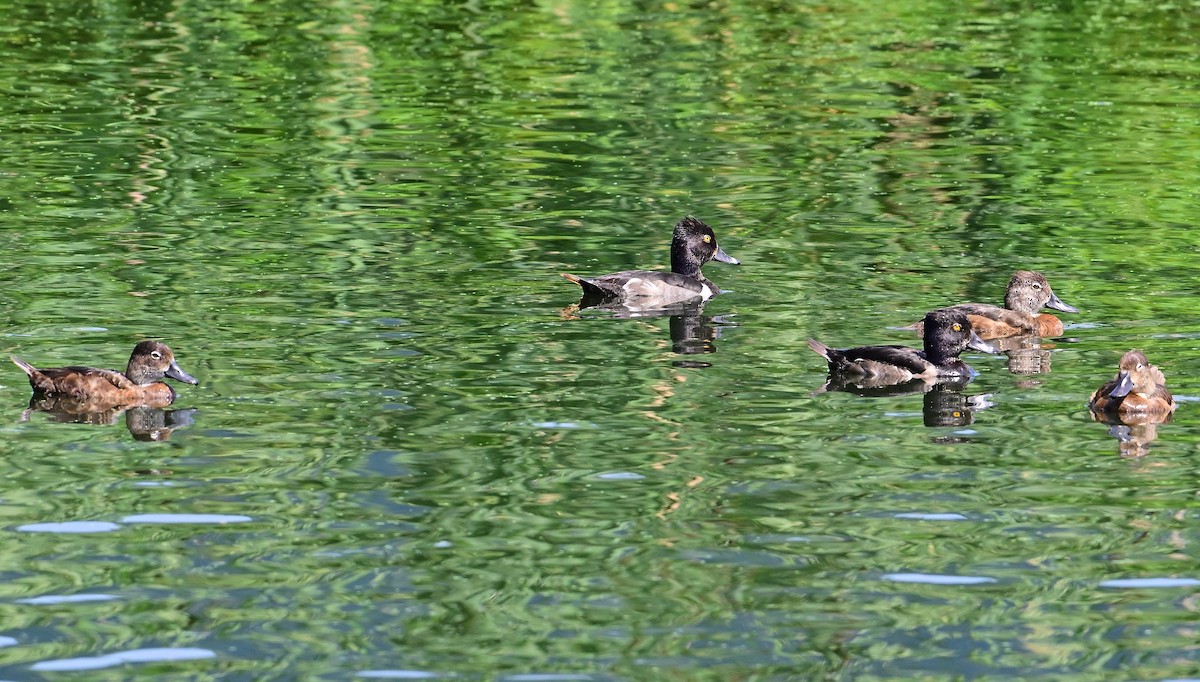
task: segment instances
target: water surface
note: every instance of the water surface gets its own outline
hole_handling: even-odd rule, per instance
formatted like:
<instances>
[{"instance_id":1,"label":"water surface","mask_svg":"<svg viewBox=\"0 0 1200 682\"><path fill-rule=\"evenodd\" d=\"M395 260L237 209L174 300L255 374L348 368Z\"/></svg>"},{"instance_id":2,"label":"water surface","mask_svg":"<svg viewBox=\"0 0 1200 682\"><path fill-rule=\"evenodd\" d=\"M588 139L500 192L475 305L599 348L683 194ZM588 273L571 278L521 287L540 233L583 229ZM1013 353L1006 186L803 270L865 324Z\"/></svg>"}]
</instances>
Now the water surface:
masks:
<instances>
[{"instance_id":1,"label":"water surface","mask_svg":"<svg viewBox=\"0 0 1200 682\"><path fill-rule=\"evenodd\" d=\"M1194 12L1185 6L1120 3L800 3L663 4L362 2L325 4L118 3L57 8L16 1L5 6L1 243L10 255L0 306L6 351L40 365L122 365L138 339L163 338L201 385L179 387L178 416L71 425L26 411L29 390L15 366L0 381L8 474L0 494L8 533L0 675L35 680L87 669L88 678L363 679L1167 679L1194 676L1197 409L1200 319L1194 308L1198 139ZM981 374L963 389L884 397L822 392L824 364L803 342L812 336L834 346L917 342L899 327L948 302L998 302L1012 270L1040 269L1070 305L1066 334L1017 359L967 354ZM688 213L708 221L740 268L713 263L704 270L726 292L688 315L638 318L570 308L579 291L557 275L666 266L671 224ZM1125 435L1091 420L1084 403L1132 346L1162 367L1182 406L1171 423Z\"/></svg>"}]
</instances>

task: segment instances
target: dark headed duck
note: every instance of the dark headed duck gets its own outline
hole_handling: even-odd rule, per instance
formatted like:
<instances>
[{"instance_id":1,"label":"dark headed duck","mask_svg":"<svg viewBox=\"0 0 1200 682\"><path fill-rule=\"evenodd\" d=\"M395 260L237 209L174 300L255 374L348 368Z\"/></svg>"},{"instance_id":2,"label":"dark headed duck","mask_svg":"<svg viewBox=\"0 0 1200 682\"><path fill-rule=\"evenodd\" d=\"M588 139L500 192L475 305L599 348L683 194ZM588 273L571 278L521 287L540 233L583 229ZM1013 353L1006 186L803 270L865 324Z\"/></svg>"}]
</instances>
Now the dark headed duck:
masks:
<instances>
[{"instance_id":1,"label":"dark headed duck","mask_svg":"<svg viewBox=\"0 0 1200 682\"><path fill-rule=\"evenodd\" d=\"M918 379L932 382L942 378L971 377L975 372L958 357L968 348L995 354L995 349L984 341L972 330L967 315L951 308L929 312L922 322L924 350L895 345L866 346L847 349L832 349L811 338L807 345L827 360L830 374L855 377L873 385L898 384Z\"/></svg>"},{"instance_id":2,"label":"dark headed duck","mask_svg":"<svg viewBox=\"0 0 1200 682\"><path fill-rule=\"evenodd\" d=\"M675 225L671 247L671 272L640 270L633 270L587 278L565 273L563 277L581 286L584 296L583 306L630 303L645 307L659 307L693 301L704 301L720 292L718 287L702 275L701 266L712 260L737 265L739 261L725 253L718 245L715 234L709 226L689 215Z\"/></svg>"},{"instance_id":3,"label":"dark headed duck","mask_svg":"<svg viewBox=\"0 0 1200 682\"><path fill-rule=\"evenodd\" d=\"M1033 271L1017 271L1012 275L1006 291L1004 307L987 304L970 303L951 306L947 308L968 314L974 331L985 340L1021 335L1036 335L1042 337L1060 336L1064 329L1061 321L1052 314L1038 314L1043 307L1073 313L1079 310L1061 301L1053 292L1044 275ZM912 327L920 332L922 322L917 322Z\"/></svg>"},{"instance_id":4,"label":"dark headed duck","mask_svg":"<svg viewBox=\"0 0 1200 682\"><path fill-rule=\"evenodd\" d=\"M1130 349L1121 359L1117 375L1098 389L1090 398L1089 407L1095 416L1118 420L1125 423L1144 423L1165 421L1178 406L1165 386L1165 377L1157 367L1150 364L1142 352Z\"/></svg>"},{"instance_id":5,"label":"dark headed duck","mask_svg":"<svg viewBox=\"0 0 1200 682\"><path fill-rule=\"evenodd\" d=\"M124 373L111 370L79 366L39 369L13 355L12 361L25 371L36 396L66 396L80 402L110 405L133 405L166 406L174 400L174 390L160 379L167 377L191 384L198 384L197 380L179 367L170 348L161 342L147 340L140 343L134 348Z\"/></svg>"}]
</instances>

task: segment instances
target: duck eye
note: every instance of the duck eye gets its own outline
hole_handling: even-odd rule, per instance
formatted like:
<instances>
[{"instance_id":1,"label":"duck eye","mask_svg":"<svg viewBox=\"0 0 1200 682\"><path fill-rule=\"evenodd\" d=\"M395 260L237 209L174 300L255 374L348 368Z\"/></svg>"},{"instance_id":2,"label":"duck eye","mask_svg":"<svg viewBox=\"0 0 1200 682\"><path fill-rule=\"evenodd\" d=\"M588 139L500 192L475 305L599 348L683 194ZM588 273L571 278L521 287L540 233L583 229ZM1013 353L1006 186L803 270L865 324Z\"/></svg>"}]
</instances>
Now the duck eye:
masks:
<instances>
[{"instance_id":1,"label":"duck eye","mask_svg":"<svg viewBox=\"0 0 1200 682\"><path fill-rule=\"evenodd\" d=\"M1033 288L1038 289L1042 289L1042 285L1038 282L1033 282L1032 284Z\"/></svg>"},{"instance_id":2,"label":"duck eye","mask_svg":"<svg viewBox=\"0 0 1200 682\"><path fill-rule=\"evenodd\" d=\"M159 351L152 351L150 355L151 355L152 358L157 359L161 359L162 355Z\"/></svg>"},{"instance_id":3,"label":"duck eye","mask_svg":"<svg viewBox=\"0 0 1200 682\"><path fill-rule=\"evenodd\" d=\"M711 235L703 235L703 240L706 244L711 243L712 239Z\"/></svg>"},{"instance_id":4,"label":"duck eye","mask_svg":"<svg viewBox=\"0 0 1200 682\"><path fill-rule=\"evenodd\" d=\"M958 332L962 331L962 325L958 323L954 323L952 327L952 331Z\"/></svg>"}]
</instances>

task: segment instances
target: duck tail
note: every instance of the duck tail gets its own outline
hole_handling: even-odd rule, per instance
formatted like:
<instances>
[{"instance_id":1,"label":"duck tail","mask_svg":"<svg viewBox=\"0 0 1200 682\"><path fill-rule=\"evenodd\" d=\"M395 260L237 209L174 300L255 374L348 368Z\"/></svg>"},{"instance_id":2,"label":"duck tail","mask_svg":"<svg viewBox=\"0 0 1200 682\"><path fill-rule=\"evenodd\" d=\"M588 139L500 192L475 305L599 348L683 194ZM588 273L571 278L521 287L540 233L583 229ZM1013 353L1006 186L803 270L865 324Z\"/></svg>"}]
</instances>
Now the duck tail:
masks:
<instances>
[{"instance_id":1,"label":"duck tail","mask_svg":"<svg viewBox=\"0 0 1200 682\"><path fill-rule=\"evenodd\" d=\"M13 363L22 369L28 376L32 378L38 370L35 367L15 356L10 356Z\"/></svg>"},{"instance_id":2,"label":"duck tail","mask_svg":"<svg viewBox=\"0 0 1200 682\"><path fill-rule=\"evenodd\" d=\"M603 299L611 297L611 293L593 283L587 279L568 273L559 273L569 281L578 285L582 289L584 297L590 297L596 299Z\"/></svg>"},{"instance_id":3,"label":"duck tail","mask_svg":"<svg viewBox=\"0 0 1200 682\"><path fill-rule=\"evenodd\" d=\"M809 338L807 342L808 347L828 361L832 361L829 354L829 347L814 339Z\"/></svg>"}]
</instances>

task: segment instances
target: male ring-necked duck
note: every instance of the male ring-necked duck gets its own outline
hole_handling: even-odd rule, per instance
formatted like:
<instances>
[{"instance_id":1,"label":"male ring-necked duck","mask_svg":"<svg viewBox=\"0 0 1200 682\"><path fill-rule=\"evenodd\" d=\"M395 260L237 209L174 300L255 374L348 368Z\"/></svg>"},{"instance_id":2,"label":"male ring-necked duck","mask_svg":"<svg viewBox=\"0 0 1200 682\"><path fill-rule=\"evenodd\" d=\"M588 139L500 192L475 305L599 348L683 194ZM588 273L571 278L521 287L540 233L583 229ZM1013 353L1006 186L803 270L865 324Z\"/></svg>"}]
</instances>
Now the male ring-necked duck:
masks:
<instances>
[{"instance_id":1,"label":"male ring-necked duck","mask_svg":"<svg viewBox=\"0 0 1200 682\"><path fill-rule=\"evenodd\" d=\"M967 347L987 353L995 353L996 349L986 343L972 330L968 316L959 311L945 309L929 312L923 321L924 350L895 345L868 346L845 349L832 349L813 339L808 340L808 346L827 360L830 373L860 377L873 385L896 384L918 379L932 381L942 378L973 376L974 371L958 357Z\"/></svg>"},{"instance_id":2,"label":"male ring-necked duck","mask_svg":"<svg viewBox=\"0 0 1200 682\"><path fill-rule=\"evenodd\" d=\"M1060 336L1064 330L1062 322L1052 314L1038 314L1043 307L1072 313L1079 312L1076 308L1066 304L1054 293L1043 274L1032 271L1017 271L1012 275L1006 291L1004 307L988 304L966 303L947 307L969 315L973 330L984 340L1018 335L1035 334L1042 337ZM911 326L920 333L922 323L918 322Z\"/></svg>"},{"instance_id":3,"label":"male ring-necked duck","mask_svg":"<svg viewBox=\"0 0 1200 682\"><path fill-rule=\"evenodd\" d=\"M720 292L718 287L702 275L700 267L711 260L737 265L741 262L728 255L719 247L713 230L703 222L691 216L687 216L675 225L671 247L671 272L640 270L633 270L586 278L563 272L563 277L581 286L584 296L584 305L598 305L622 303L635 303L644 307L668 306L689 301L703 301Z\"/></svg>"},{"instance_id":4,"label":"male ring-necked duck","mask_svg":"<svg viewBox=\"0 0 1200 682\"><path fill-rule=\"evenodd\" d=\"M1130 349L1121 359L1118 374L1102 386L1091 396L1089 407L1095 415L1118 419L1123 422L1130 420L1137 422L1163 421L1171 415L1177 404L1165 386L1165 377L1157 367L1150 364L1142 352Z\"/></svg>"},{"instance_id":5,"label":"male ring-necked duck","mask_svg":"<svg viewBox=\"0 0 1200 682\"><path fill-rule=\"evenodd\" d=\"M133 405L166 406L173 401L176 392L160 379L167 377L191 384L198 384L197 380L179 367L170 348L161 342L147 340L138 344L132 352L125 372L79 366L39 369L13 355L12 361L25 371L35 394L50 396L68 396L78 401L106 405Z\"/></svg>"}]
</instances>

